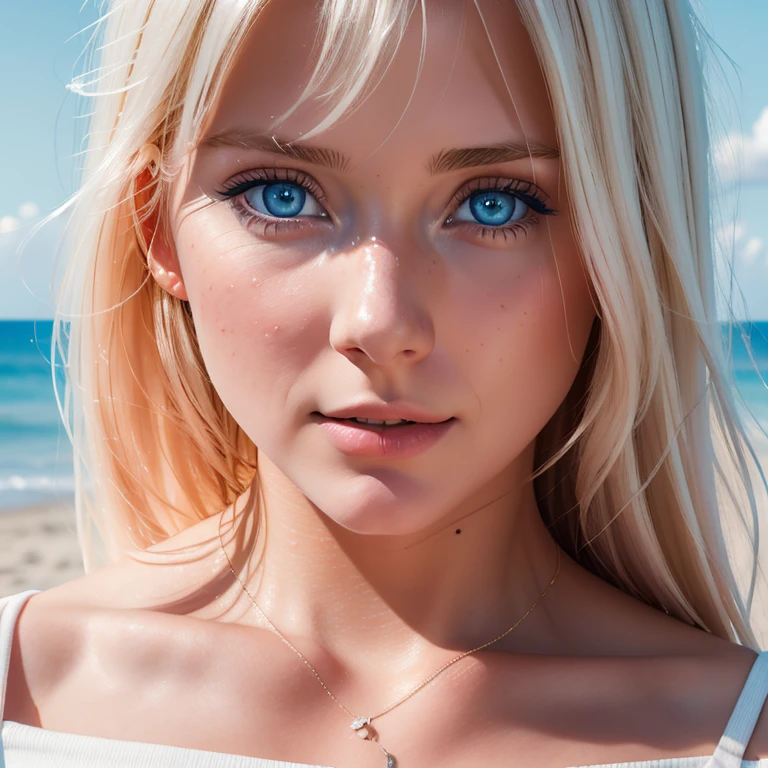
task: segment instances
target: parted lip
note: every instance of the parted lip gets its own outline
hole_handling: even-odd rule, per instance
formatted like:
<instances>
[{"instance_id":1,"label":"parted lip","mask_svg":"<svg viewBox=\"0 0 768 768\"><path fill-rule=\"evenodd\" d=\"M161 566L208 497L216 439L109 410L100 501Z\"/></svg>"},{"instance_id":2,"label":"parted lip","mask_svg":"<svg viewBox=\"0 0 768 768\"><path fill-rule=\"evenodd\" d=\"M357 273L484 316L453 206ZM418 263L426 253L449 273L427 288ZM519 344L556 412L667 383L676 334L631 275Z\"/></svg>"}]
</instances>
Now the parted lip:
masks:
<instances>
[{"instance_id":1,"label":"parted lip","mask_svg":"<svg viewBox=\"0 0 768 768\"><path fill-rule=\"evenodd\" d=\"M436 415L415 405L407 403L397 404L360 404L340 409L316 413L327 418L344 419L359 418L379 420L383 421L401 419L417 422L433 424L445 422L453 418Z\"/></svg>"}]
</instances>

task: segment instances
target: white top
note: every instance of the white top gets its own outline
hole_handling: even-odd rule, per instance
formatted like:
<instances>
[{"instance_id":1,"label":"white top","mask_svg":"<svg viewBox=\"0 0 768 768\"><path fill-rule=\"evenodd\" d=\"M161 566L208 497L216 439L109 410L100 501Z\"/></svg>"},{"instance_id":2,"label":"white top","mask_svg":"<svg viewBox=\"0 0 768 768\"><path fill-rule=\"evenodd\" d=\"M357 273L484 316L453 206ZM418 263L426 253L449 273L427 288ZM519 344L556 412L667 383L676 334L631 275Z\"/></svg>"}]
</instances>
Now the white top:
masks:
<instances>
[{"instance_id":1,"label":"white top","mask_svg":"<svg viewBox=\"0 0 768 768\"><path fill-rule=\"evenodd\" d=\"M2 719L15 623L25 601L41 590L30 590L0 599L0 768L152 768L330 768L193 749L58 732ZM768 651L764 651L756 659L714 755L587 766L577 768L768 768L768 758L748 762L742 759L768 693Z\"/></svg>"}]
</instances>

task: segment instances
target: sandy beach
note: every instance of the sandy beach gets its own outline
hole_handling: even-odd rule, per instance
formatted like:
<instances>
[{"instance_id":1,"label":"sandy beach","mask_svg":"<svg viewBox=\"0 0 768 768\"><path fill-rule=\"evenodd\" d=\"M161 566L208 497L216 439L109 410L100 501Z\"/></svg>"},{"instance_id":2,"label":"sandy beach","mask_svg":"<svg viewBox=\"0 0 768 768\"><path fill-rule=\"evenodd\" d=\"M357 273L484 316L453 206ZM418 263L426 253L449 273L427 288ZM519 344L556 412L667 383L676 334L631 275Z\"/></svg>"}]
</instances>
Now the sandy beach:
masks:
<instances>
[{"instance_id":1,"label":"sandy beach","mask_svg":"<svg viewBox=\"0 0 768 768\"><path fill-rule=\"evenodd\" d=\"M0 597L29 589L46 589L82 575L84 571L77 539L74 504L56 503L30 506L13 509L0 509Z\"/></svg>"}]
</instances>

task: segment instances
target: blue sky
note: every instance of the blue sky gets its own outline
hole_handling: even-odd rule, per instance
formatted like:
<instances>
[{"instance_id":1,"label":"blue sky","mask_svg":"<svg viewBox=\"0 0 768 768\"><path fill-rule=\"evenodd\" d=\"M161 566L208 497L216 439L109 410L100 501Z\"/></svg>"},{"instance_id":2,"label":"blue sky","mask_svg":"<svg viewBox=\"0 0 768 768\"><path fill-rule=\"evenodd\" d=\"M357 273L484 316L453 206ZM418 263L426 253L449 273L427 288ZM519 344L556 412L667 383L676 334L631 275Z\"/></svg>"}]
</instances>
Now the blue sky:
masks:
<instances>
[{"instance_id":1,"label":"blue sky","mask_svg":"<svg viewBox=\"0 0 768 768\"><path fill-rule=\"evenodd\" d=\"M88 35L78 33L95 18L91 2L81 11L82 0L40 0L34 3L8 3L3 9L0 28L3 116L0 124L0 318L44 318L52 315L52 302L49 291L52 258L59 232L55 225L35 237L18 260L16 248L37 220L63 202L75 187L77 176L75 98L64 90ZM735 69L726 66L730 102L721 110L723 125L731 146L740 149L744 161L738 194L725 194L723 202L732 222L726 238L734 244L734 272L751 318L768 320L768 88L765 83L768 72L768 47L765 43L765 32L768 28L768 2L764 0L697 0L702 19L714 38L735 63ZM734 309L741 318L745 310L738 301ZM723 174L731 172L724 160Z\"/></svg>"}]
</instances>

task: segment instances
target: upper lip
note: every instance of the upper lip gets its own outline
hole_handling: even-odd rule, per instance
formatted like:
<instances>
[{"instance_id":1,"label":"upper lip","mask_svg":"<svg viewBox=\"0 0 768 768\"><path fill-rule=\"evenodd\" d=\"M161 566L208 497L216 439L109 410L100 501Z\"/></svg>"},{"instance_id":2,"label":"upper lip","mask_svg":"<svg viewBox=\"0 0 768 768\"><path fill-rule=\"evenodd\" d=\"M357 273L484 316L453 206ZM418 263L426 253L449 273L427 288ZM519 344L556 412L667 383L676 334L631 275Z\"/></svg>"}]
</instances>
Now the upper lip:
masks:
<instances>
[{"instance_id":1,"label":"upper lip","mask_svg":"<svg viewBox=\"0 0 768 768\"><path fill-rule=\"evenodd\" d=\"M325 417L342 419L357 418L371 419L383 421L400 419L423 423L439 423L452 418L436 415L415 405L406 403L396 404L361 404L332 411L322 412Z\"/></svg>"}]
</instances>

